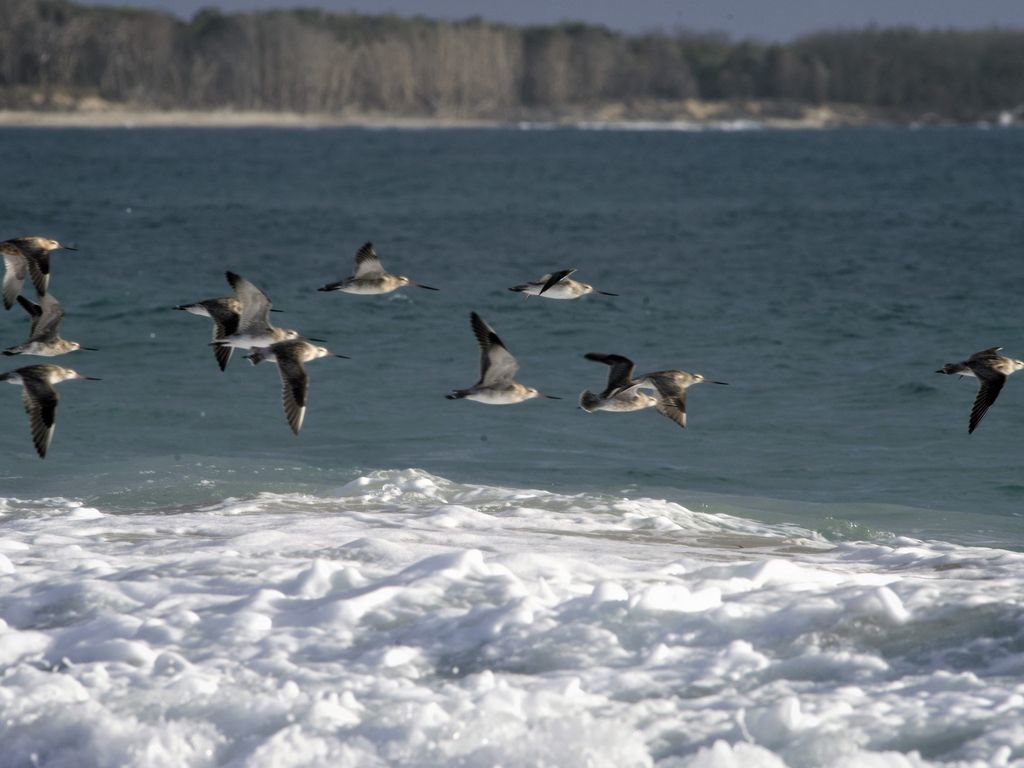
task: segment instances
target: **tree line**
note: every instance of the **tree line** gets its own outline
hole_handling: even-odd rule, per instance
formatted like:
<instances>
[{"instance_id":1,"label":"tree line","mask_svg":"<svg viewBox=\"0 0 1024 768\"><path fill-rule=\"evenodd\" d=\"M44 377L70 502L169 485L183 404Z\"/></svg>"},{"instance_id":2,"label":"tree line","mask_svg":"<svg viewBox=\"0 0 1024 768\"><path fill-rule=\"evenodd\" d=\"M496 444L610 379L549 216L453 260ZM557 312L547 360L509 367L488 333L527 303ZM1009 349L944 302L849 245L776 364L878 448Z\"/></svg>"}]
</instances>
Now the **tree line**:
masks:
<instances>
[{"instance_id":1,"label":"tree line","mask_svg":"<svg viewBox=\"0 0 1024 768\"><path fill-rule=\"evenodd\" d=\"M980 31L924 31L908 28L825 31L782 44L730 40L723 35L686 33L627 35L586 24L516 27L473 19L449 21L295 10L225 14L215 9L202 10L188 22L158 11L77 5L66 0L0 0L0 108L53 107L87 97L143 108L270 110L336 114L378 112L396 115L514 119L612 103L644 105L647 110L692 99L719 101L763 100L783 104L846 103L908 116L931 113L958 120L971 120L1024 106L1024 30L996 29Z\"/></svg>"}]
</instances>

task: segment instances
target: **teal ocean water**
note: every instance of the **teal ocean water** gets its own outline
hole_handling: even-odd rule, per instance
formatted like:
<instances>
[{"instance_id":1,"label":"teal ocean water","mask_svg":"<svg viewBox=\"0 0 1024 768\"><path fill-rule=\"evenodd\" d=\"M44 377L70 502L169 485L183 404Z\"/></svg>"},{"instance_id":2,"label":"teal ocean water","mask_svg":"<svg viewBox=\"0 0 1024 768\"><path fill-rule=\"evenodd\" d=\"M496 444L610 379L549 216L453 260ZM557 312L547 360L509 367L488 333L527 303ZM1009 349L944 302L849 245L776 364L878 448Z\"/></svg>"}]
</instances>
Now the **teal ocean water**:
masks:
<instances>
[{"instance_id":1,"label":"teal ocean water","mask_svg":"<svg viewBox=\"0 0 1024 768\"><path fill-rule=\"evenodd\" d=\"M63 496L114 511L177 510L265 492L325 494L372 470L419 468L454 481L587 494L640 495L771 522L792 522L842 539L889 533L1024 546L1024 381L1011 380L976 434L966 434L975 383L936 375L936 368L993 344L1024 358L1021 244L1024 240L1024 132L973 130L691 133L558 130L4 130L0 134L2 236L43 234L76 244L80 251L55 253L52 290L66 308L63 336L101 349L57 360L104 381L63 384L54 446L45 462L35 458L18 392L0 389L0 496L26 500ZM312 362L310 402L302 434L293 438L283 418L276 368L253 368L238 355L222 374L208 351L209 321L170 310L176 304L229 294L224 269L235 270L264 288L281 310L278 323L327 340L332 350L352 357ZM683 368L730 382L730 386L691 389L686 431L655 413L587 414L575 406L581 389L602 387L607 369L582 359L590 351L626 354L643 370ZM476 381L478 354L468 323L470 309L482 313L520 361L520 381L567 399L498 408L444 400L444 393ZM352 254L371 239L387 268L441 289L370 297L317 293L316 287L351 273ZM566 302L521 299L506 287L567 265L579 268L578 278L621 295ZM28 322L17 307L0 317L4 347L22 341ZM5 370L41 359L5 359Z\"/></svg>"}]
</instances>

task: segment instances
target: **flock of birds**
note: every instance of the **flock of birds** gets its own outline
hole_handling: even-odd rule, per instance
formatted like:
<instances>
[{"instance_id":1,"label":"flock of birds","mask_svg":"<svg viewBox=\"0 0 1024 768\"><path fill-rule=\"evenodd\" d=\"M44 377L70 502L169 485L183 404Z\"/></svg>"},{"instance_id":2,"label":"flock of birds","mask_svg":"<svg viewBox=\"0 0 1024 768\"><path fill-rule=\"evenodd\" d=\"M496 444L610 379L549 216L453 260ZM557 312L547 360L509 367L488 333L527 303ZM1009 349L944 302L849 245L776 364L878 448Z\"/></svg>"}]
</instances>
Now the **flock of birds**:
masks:
<instances>
[{"instance_id":1,"label":"flock of birds","mask_svg":"<svg viewBox=\"0 0 1024 768\"><path fill-rule=\"evenodd\" d=\"M213 320L212 350L219 368L225 371L235 348L248 350L246 357L254 366L265 361L277 363L281 379L283 409L290 428L298 436L305 415L309 382L304 363L330 356L345 358L313 343L323 340L304 336L295 330L276 327L270 322L271 301L260 288L230 270L224 274L235 295L181 305L174 308ZM77 250L53 239L35 236L15 238L0 243L5 269L2 294L5 311L19 304L30 317L29 340L3 351L4 355L56 356L79 350L96 350L61 338L58 330L65 311L49 291L50 255L57 250ZM578 401L584 411L634 412L652 407L682 427L686 426L686 389L699 383L727 384L680 370L665 370L636 375L633 360L617 354L587 353L584 358L610 367L606 385L600 393L584 390ZM471 327L481 351L479 380L469 388L452 390L447 399L466 399L490 405L512 404L535 398L561 399L514 381L520 365L495 332L475 311L471 313ZM99 380L58 365L37 363L0 374L0 380L21 386L36 453L44 459L52 439L58 400L55 384L72 379ZM974 431L999 394L1009 375L1024 368L1024 362L1000 355L1001 346L974 353L966 361L946 364L936 373L976 377L981 383L970 414L969 433ZM367 295L385 294L409 285L432 291L437 289L385 271L370 241L355 253L355 274L317 289ZM514 286L508 290L531 296L570 301L592 293L617 296L571 278L576 269L566 269L543 275L539 280ZM21 294L28 277L36 290L38 304Z\"/></svg>"}]
</instances>

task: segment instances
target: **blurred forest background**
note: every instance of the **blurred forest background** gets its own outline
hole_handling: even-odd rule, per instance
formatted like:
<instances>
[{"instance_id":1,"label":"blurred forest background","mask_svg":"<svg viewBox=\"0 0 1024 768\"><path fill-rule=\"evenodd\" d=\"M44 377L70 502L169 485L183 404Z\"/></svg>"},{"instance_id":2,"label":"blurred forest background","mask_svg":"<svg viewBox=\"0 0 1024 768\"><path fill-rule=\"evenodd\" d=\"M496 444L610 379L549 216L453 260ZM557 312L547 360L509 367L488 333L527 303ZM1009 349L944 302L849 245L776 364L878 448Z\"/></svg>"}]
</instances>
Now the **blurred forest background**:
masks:
<instances>
[{"instance_id":1,"label":"blurred forest background","mask_svg":"<svg viewBox=\"0 0 1024 768\"><path fill-rule=\"evenodd\" d=\"M822 32L781 44L731 40L721 35L679 32L633 36L581 24L518 28L474 19L456 22L296 10L228 14L206 9L187 21L156 11L78 5L62 0L0 0L0 109L65 110L106 103L153 110L247 110L513 120L576 117L668 118L700 115L699 103L727 105L735 112L798 116L809 107L844 104L854 115L894 121L1024 119L1024 30L945 31L871 28Z\"/></svg>"}]
</instances>

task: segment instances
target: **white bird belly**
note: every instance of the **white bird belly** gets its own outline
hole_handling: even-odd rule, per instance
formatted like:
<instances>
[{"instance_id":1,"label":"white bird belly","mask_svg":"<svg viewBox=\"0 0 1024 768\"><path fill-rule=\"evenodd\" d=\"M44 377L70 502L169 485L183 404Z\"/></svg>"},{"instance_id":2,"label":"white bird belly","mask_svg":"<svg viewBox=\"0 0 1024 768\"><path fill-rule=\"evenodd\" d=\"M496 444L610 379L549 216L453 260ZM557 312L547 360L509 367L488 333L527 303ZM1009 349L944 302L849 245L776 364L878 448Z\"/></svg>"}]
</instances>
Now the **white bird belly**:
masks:
<instances>
[{"instance_id":1,"label":"white bird belly","mask_svg":"<svg viewBox=\"0 0 1024 768\"><path fill-rule=\"evenodd\" d=\"M487 390L475 392L466 395L465 399L471 400L485 404L494 405L514 404L521 402L526 398L520 393L514 390Z\"/></svg>"}]
</instances>

